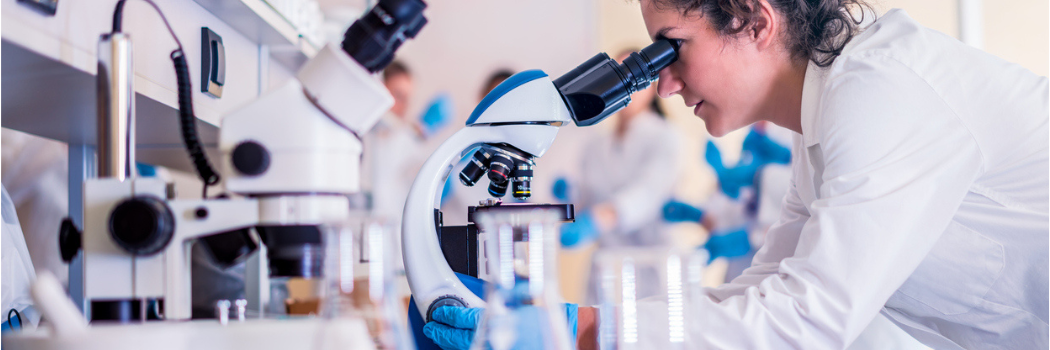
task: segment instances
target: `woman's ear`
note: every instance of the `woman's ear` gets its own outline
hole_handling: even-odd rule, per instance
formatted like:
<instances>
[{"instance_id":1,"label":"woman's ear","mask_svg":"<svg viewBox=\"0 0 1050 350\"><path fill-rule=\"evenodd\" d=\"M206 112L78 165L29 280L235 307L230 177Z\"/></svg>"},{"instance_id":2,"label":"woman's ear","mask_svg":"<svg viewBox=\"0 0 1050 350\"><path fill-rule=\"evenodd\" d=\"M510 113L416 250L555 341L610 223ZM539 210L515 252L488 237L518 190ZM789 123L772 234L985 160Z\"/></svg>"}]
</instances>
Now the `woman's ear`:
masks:
<instances>
[{"instance_id":1,"label":"woman's ear","mask_svg":"<svg viewBox=\"0 0 1050 350\"><path fill-rule=\"evenodd\" d=\"M759 0L757 3L757 10L748 30L749 38L761 49L772 47L775 38L779 28L779 19L767 0Z\"/></svg>"}]
</instances>

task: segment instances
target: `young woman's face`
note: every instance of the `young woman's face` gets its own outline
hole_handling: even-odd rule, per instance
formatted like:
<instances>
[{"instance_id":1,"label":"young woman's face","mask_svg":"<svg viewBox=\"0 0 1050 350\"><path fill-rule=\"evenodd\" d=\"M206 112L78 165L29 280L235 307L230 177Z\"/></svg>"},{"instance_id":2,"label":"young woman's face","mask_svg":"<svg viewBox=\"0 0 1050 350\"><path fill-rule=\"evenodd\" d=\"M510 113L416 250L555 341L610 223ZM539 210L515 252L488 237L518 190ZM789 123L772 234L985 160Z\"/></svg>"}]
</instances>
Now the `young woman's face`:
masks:
<instances>
[{"instance_id":1,"label":"young woman's face","mask_svg":"<svg viewBox=\"0 0 1050 350\"><path fill-rule=\"evenodd\" d=\"M685 16L673 7L654 4L652 0L643 0L641 4L642 12L649 35L655 40L662 37L681 40L678 60L660 73L657 93L664 98L677 94L682 96L686 105L693 108L693 113L704 121L708 132L716 138L762 119L762 102L772 89L773 69L757 40L746 32L734 37L722 37L710 27L706 19L694 11Z\"/></svg>"}]
</instances>

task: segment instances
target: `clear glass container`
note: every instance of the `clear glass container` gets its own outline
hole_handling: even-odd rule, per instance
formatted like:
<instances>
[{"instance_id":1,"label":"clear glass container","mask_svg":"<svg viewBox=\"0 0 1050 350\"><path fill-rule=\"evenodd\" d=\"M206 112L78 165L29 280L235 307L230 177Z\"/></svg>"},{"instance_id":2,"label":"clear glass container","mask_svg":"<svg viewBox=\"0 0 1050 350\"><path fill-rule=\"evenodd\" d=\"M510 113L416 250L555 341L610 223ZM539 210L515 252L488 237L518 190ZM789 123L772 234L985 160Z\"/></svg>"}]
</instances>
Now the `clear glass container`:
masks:
<instances>
[{"instance_id":1,"label":"clear glass container","mask_svg":"<svg viewBox=\"0 0 1050 350\"><path fill-rule=\"evenodd\" d=\"M701 250L690 253L679 253L670 248L627 248L598 251L595 258L596 289L598 293L598 342L601 349L631 350L636 349L687 349L691 318L700 316L687 314L692 302L702 297L701 279L708 257L706 251Z\"/></svg>"},{"instance_id":2,"label":"clear glass container","mask_svg":"<svg viewBox=\"0 0 1050 350\"><path fill-rule=\"evenodd\" d=\"M563 301L559 293L556 256L560 221L556 212L549 209L523 209L519 211L509 211L477 213L476 221L482 231L486 232L485 250L491 281L487 286L485 311L472 344L472 349L489 349L500 350L516 348L559 349L571 349L574 340L570 338Z\"/></svg>"},{"instance_id":3,"label":"clear glass container","mask_svg":"<svg viewBox=\"0 0 1050 350\"><path fill-rule=\"evenodd\" d=\"M349 339L349 334L361 333L350 329L354 327L359 328L362 320L377 349L416 349L407 325L405 302L400 296L406 294L399 290L396 259L401 259L396 253L394 229L381 221L367 218L360 218L348 222L321 226L325 247L324 272L318 293L320 298L320 316L333 327L345 325L347 331L339 335L351 341L327 341L325 343L356 344L358 340Z\"/></svg>"}]
</instances>

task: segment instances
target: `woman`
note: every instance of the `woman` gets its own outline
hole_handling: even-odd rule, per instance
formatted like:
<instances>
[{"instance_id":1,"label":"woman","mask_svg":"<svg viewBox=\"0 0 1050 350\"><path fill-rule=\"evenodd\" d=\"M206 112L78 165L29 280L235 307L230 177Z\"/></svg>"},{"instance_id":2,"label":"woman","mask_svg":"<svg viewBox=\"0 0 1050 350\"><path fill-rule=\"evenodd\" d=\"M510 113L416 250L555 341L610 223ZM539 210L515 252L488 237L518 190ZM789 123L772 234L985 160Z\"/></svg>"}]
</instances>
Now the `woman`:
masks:
<instances>
[{"instance_id":1,"label":"woman","mask_svg":"<svg viewBox=\"0 0 1050 350\"><path fill-rule=\"evenodd\" d=\"M1048 348L1048 115L1048 80L920 25L899 10L890 11L861 32L849 11L867 7L859 1L726 0L722 1L643 0L642 13L651 37L680 40L679 60L660 73L659 96L680 95L716 137L764 119L799 133L794 142L793 179L779 222L772 227L751 268L729 284L710 291L690 313L695 321L689 340L696 345L723 348L846 348L879 311L923 343L935 348Z\"/></svg>"},{"instance_id":2,"label":"woman","mask_svg":"<svg viewBox=\"0 0 1050 350\"><path fill-rule=\"evenodd\" d=\"M661 72L658 91L661 98L679 94L714 136L721 135L764 119L797 132L793 147L793 179L779 221L768 231L765 244L743 275L697 299L685 314L689 327L686 337L692 347L734 349L845 348L880 312L917 339L936 349L1048 348L1048 281L1050 128L1049 80L922 26L897 9L889 12L861 31L850 12L866 6L858 0L642 0L642 14L651 37L680 40L679 60ZM578 334L586 334L594 327L583 307L579 311ZM639 306L640 311L659 309Z\"/></svg>"}]
</instances>

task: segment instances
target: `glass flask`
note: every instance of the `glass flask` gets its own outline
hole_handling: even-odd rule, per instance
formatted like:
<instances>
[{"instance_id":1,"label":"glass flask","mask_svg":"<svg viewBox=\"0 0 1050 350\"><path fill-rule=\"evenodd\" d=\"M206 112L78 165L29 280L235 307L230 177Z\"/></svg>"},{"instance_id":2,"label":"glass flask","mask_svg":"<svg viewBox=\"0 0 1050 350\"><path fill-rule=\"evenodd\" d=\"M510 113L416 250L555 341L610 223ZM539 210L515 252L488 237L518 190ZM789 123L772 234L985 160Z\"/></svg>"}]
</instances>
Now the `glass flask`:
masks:
<instances>
[{"instance_id":1,"label":"glass flask","mask_svg":"<svg viewBox=\"0 0 1050 350\"><path fill-rule=\"evenodd\" d=\"M556 212L549 209L523 209L519 211L508 211L477 213L477 222L480 230L486 232L485 246L483 255L487 257L486 264L491 274L485 296L486 307L472 344L472 349L571 349L575 339L570 339L564 304L559 293L556 258L560 220Z\"/></svg>"},{"instance_id":2,"label":"glass flask","mask_svg":"<svg viewBox=\"0 0 1050 350\"><path fill-rule=\"evenodd\" d=\"M598 303L598 342L601 349L631 350L636 349L687 349L691 317L699 316L687 314L692 302L702 297L701 280L708 256L706 251L700 250L690 253L679 253L670 248L623 248L598 251L595 257L595 279Z\"/></svg>"},{"instance_id":3,"label":"glass flask","mask_svg":"<svg viewBox=\"0 0 1050 350\"><path fill-rule=\"evenodd\" d=\"M320 300L320 317L327 323L323 348L372 348L361 343L362 323L367 329L367 336L376 349L416 349L407 325L405 302L401 297L405 292L398 290L402 284L397 283L397 265L394 259L401 259L396 254L394 231L391 226L380 221L368 218L359 218L345 223L325 225L321 227L325 249L325 253L322 282L318 289Z\"/></svg>"}]
</instances>

